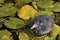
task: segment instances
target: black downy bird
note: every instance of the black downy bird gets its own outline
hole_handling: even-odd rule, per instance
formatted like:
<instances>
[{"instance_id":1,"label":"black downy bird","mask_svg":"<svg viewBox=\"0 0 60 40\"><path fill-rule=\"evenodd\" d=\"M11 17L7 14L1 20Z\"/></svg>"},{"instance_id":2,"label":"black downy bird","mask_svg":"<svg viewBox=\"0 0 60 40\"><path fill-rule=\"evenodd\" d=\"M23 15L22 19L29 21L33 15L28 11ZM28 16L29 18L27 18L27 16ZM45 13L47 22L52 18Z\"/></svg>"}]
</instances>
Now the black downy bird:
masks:
<instances>
[{"instance_id":1,"label":"black downy bird","mask_svg":"<svg viewBox=\"0 0 60 40\"><path fill-rule=\"evenodd\" d=\"M42 35L47 34L51 32L54 26L54 22L53 18L47 15L42 15L38 16L34 19L33 24L31 28L31 31L37 35Z\"/></svg>"}]
</instances>

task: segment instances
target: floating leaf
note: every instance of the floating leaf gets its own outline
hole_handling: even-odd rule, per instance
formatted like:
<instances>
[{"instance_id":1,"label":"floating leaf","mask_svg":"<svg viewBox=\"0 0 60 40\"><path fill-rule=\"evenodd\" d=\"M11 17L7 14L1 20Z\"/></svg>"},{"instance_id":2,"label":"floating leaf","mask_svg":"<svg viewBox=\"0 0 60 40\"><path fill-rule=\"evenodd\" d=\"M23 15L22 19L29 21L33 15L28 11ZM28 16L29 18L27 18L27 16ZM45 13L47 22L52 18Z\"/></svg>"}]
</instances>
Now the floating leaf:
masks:
<instances>
[{"instance_id":1,"label":"floating leaf","mask_svg":"<svg viewBox=\"0 0 60 40\"><path fill-rule=\"evenodd\" d=\"M23 32L22 31L19 35L19 40L29 40L29 38L27 34Z\"/></svg>"},{"instance_id":2,"label":"floating leaf","mask_svg":"<svg viewBox=\"0 0 60 40\"><path fill-rule=\"evenodd\" d=\"M20 0L24 3L28 3L33 1L32 0Z\"/></svg>"},{"instance_id":3,"label":"floating leaf","mask_svg":"<svg viewBox=\"0 0 60 40\"><path fill-rule=\"evenodd\" d=\"M2 37L4 35L11 35L11 33L10 32L6 30L2 30L1 32L0 30L0 37Z\"/></svg>"},{"instance_id":4,"label":"floating leaf","mask_svg":"<svg viewBox=\"0 0 60 40\"><path fill-rule=\"evenodd\" d=\"M11 5L13 4L8 4L4 5L4 6L0 8L0 17L3 17L15 15L16 11L16 8Z\"/></svg>"},{"instance_id":5,"label":"floating leaf","mask_svg":"<svg viewBox=\"0 0 60 40\"><path fill-rule=\"evenodd\" d=\"M18 8L22 7L24 4L20 1L22 0L15 0L16 4L14 5Z\"/></svg>"},{"instance_id":6,"label":"floating leaf","mask_svg":"<svg viewBox=\"0 0 60 40\"><path fill-rule=\"evenodd\" d=\"M32 40L45 40L43 39L47 36L45 35L43 36L39 36L38 38L38 36L33 38Z\"/></svg>"},{"instance_id":7,"label":"floating leaf","mask_svg":"<svg viewBox=\"0 0 60 40\"><path fill-rule=\"evenodd\" d=\"M7 40L5 39L4 39L0 38L0 40Z\"/></svg>"},{"instance_id":8,"label":"floating leaf","mask_svg":"<svg viewBox=\"0 0 60 40\"><path fill-rule=\"evenodd\" d=\"M10 35L12 35L9 31L5 30L1 30L0 33L0 40L12 40Z\"/></svg>"},{"instance_id":9,"label":"floating leaf","mask_svg":"<svg viewBox=\"0 0 60 40\"><path fill-rule=\"evenodd\" d=\"M49 8L53 6L52 4L54 3L53 0L40 0L37 2L37 6L41 8Z\"/></svg>"},{"instance_id":10,"label":"floating leaf","mask_svg":"<svg viewBox=\"0 0 60 40\"><path fill-rule=\"evenodd\" d=\"M4 3L4 0L0 0L0 3Z\"/></svg>"},{"instance_id":11,"label":"floating leaf","mask_svg":"<svg viewBox=\"0 0 60 40\"><path fill-rule=\"evenodd\" d=\"M32 0L15 0L15 2L17 2L28 3L32 2Z\"/></svg>"},{"instance_id":12,"label":"floating leaf","mask_svg":"<svg viewBox=\"0 0 60 40\"><path fill-rule=\"evenodd\" d=\"M60 12L60 2L58 2L56 3L55 4L53 8L53 11L58 12Z\"/></svg>"},{"instance_id":13,"label":"floating leaf","mask_svg":"<svg viewBox=\"0 0 60 40\"><path fill-rule=\"evenodd\" d=\"M4 23L5 26L12 29L18 29L23 27L24 25L25 27L25 24L23 20L13 17L9 18L11 20L5 20Z\"/></svg>"},{"instance_id":14,"label":"floating leaf","mask_svg":"<svg viewBox=\"0 0 60 40\"><path fill-rule=\"evenodd\" d=\"M26 5L24 6L19 10L18 15L20 18L25 19L29 19L31 16L33 18L36 12L37 14L37 12L34 8L29 5Z\"/></svg>"},{"instance_id":15,"label":"floating leaf","mask_svg":"<svg viewBox=\"0 0 60 40\"><path fill-rule=\"evenodd\" d=\"M50 37L48 37L48 36L43 39L45 40L54 40L54 38Z\"/></svg>"},{"instance_id":16,"label":"floating leaf","mask_svg":"<svg viewBox=\"0 0 60 40\"><path fill-rule=\"evenodd\" d=\"M46 8L45 11L53 11L53 7L49 8Z\"/></svg>"},{"instance_id":17,"label":"floating leaf","mask_svg":"<svg viewBox=\"0 0 60 40\"><path fill-rule=\"evenodd\" d=\"M49 11L38 11L40 12L36 13L36 16L41 15L48 14L46 15L52 16L53 14L53 12Z\"/></svg>"},{"instance_id":18,"label":"floating leaf","mask_svg":"<svg viewBox=\"0 0 60 40\"><path fill-rule=\"evenodd\" d=\"M60 32L60 27L58 25L54 24L54 27L50 35L51 37L55 38Z\"/></svg>"},{"instance_id":19,"label":"floating leaf","mask_svg":"<svg viewBox=\"0 0 60 40\"><path fill-rule=\"evenodd\" d=\"M4 35L0 38L2 39L7 40L12 40L10 36L8 35Z\"/></svg>"}]
</instances>

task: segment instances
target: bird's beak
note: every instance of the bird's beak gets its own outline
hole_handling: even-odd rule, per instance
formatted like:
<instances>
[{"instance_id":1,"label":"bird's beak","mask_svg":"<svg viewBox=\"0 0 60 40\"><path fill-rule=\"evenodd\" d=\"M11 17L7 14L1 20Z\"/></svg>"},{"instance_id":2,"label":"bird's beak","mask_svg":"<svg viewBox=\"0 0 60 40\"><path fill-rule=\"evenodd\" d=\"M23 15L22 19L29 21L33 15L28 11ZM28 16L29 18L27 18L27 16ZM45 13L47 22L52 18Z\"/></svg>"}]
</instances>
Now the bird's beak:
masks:
<instances>
[{"instance_id":1,"label":"bird's beak","mask_svg":"<svg viewBox=\"0 0 60 40\"><path fill-rule=\"evenodd\" d=\"M31 28L32 29L37 28L39 26L35 23Z\"/></svg>"}]
</instances>

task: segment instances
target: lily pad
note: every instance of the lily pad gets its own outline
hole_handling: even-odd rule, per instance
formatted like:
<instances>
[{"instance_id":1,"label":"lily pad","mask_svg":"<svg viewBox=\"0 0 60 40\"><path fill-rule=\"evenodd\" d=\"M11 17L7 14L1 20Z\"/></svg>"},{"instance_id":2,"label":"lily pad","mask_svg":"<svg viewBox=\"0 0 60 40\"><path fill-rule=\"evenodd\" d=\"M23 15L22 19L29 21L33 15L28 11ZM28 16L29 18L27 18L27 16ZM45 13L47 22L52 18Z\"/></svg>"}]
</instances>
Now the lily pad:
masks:
<instances>
[{"instance_id":1,"label":"lily pad","mask_svg":"<svg viewBox=\"0 0 60 40\"><path fill-rule=\"evenodd\" d=\"M14 17L10 17L12 18L8 18L11 20L6 20L4 21L4 25L8 28L14 29L18 29L24 27L25 25L24 21L20 19Z\"/></svg>"},{"instance_id":2,"label":"lily pad","mask_svg":"<svg viewBox=\"0 0 60 40\"><path fill-rule=\"evenodd\" d=\"M52 0L40 0L37 2L37 6L40 8L49 8L53 6L54 1Z\"/></svg>"},{"instance_id":3,"label":"lily pad","mask_svg":"<svg viewBox=\"0 0 60 40\"><path fill-rule=\"evenodd\" d=\"M0 3L4 3L4 0L0 0Z\"/></svg>"},{"instance_id":4,"label":"lily pad","mask_svg":"<svg viewBox=\"0 0 60 40\"><path fill-rule=\"evenodd\" d=\"M45 14L51 16L53 15L53 12L49 11L39 11L37 14L36 12L36 16L40 15L44 15Z\"/></svg>"},{"instance_id":5,"label":"lily pad","mask_svg":"<svg viewBox=\"0 0 60 40\"><path fill-rule=\"evenodd\" d=\"M48 37L48 36L43 39L45 40L54 40L54 38L50 37Z\"/></svg>"},{"instance_id":6,"label":"lily pad","mask_svg":"<svg viewBox=\"0 0 60 40\"><path fill-rule=\"evenodd\" d=\"M35 13L37 13L37 12L32 6L28 5L25 5L19 10L18 15L20 18L25 19L34 18Z\"/></svg>"},{"instance_id":7,"label":"lily pad","mask_svg":"<svg viewBox=\"0 0 60 40\"><path fill-rule=\"evenodd\" d=\"M12 16L15 15L16 11L16 8L11 5L13 4L7 4L1 7L0 8L0 17Z\"/></svg>"},{"instance_id":8,"label":"lily pad","mask_svg":"<svg viewBox=\"0 0 60 40\"><path fill-rule=\"evenodd\" d=\"M29 38L27 34L23 32L22 32L20 33L19 34L19 40L29 40Z\"/></svg>"},{"instance_id":9,"label":"lily pad","mask_svg":"<svg viewBox=\"0 0 60 40\"><path fill-rule=\"evenodd\" d=\"M24 3L28 3L33 1L32 0L20 0Z\"/></svg>"},{"instance_id":10,"label":"lily pad","mask_svg":"<svg viewBox=\"0 0 60 40\"><path fill-rule=\"evenodd\" d=\"M9 31L5 30L1 30L0 33L0 40L12 40L13 38L12 39L10 35L12 35Z\"/></svg>"},{"instance_id":11,"label":"lily pad","mask_svg":"<svg viewBox=\"0 0 60 40\"><path fill-rule=\"evenodd\" d=\"M60 2L58 2L54 4L53 11L56 12L60 12Z\"/></svg>"},{"instance_id":12,"label":"lily pad","mask_svg":"<svg viewBox=\"0 0 60 40\"><path fill-rule=\"evenodd\" d=\"M43 36L38 36L33 38L32 40L45 40L43 39L47 36L45 35Z\"/></svg>"},{"instance_id":13,"label":"lily pad","mask_svg":"<svg viewBox=\"0 0 60 40\"><path fill-rule=\"evenodd\" d=\"M50 36L54 38L59 34L60 34L60 27L58 25L54 24L54 27L50 35Z\"/></svg>"}]
</instances>

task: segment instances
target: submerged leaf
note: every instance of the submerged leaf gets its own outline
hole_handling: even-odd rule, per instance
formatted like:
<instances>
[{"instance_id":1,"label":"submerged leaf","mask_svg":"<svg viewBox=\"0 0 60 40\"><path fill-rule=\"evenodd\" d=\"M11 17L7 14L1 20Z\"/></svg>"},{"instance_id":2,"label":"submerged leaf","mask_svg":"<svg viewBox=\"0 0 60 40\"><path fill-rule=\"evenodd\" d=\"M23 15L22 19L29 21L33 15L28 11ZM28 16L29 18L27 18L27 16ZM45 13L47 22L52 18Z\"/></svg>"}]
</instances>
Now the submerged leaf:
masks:
<instances>
[{"instance_id":1,"label":"submerged leaf","mask_svg":"<svg viewBox=\"0 0 60 40\"><path fill-rule=\"evenodd\" d=\"M23 20L13 17L11 18L9 19L11 20L5 20L4 23L5 26L12 29L18 29L23 27L24 25L25 27L25 24Z\"/></svg>"},{"instance_id":2,"label":"submerged leaf","mask_svg":"<svg viewBox=\"0 0 60 40\"><path fill-rule=\"evenodd\" d=\"M37 12L34 8L29 5L26 5L24 6L19 10L18 15L20 18L25 19L29 19L31 16L33 18L36 12L37 14Z\"/></svg>"},{"instance_id":3,"label":"submerged leaf","mask_svg":"<svg viewBox=\"0 0 60 40\"><path fill-rule=\"evenodd\" d=\"M36 36L30 31L29 27L24 30L23 31L28 35L29 39L30 40L31 40ZM27 30L28 30L28 31L27 32Z\"/></svg>"},{"instance_id":4,"label":"submerged leaf","mask_svg":"<svg viewBox=\"0 0 60 40\"><path fill-rule=\"evenodd\" d=\"M60 40L60 35L58 35L57 40Z\"/></svg>"}]
</instances>

